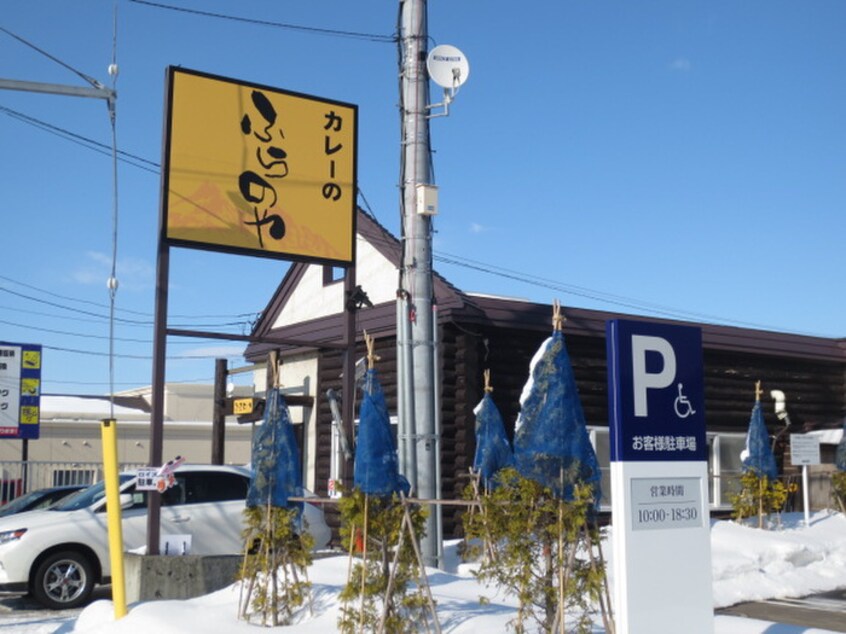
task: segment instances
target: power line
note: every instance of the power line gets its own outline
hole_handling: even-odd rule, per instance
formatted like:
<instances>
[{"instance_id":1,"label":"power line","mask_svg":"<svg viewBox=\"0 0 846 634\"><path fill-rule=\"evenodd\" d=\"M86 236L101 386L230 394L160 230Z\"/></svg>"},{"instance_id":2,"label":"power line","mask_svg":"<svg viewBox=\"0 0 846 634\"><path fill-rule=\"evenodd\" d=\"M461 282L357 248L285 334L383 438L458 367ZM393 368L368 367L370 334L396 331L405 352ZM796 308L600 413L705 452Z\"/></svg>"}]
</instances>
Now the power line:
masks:
<instances>
[{"instance_id":1,"label":"power line","mask_svg":"<svg viewBox=\"0 0 846 634\"><path fill-rule=\"evenodd\" d=\"M0 309L20 313L55 319L61 319L64 321L72 321L97 324L102 326L104 317L96 319L92 318L79 317L68 315L61 315L54 313L30 310L6 305L2 305ZM149 328L149 324L124 324L127 326Z\"/></svg>"},{"instance_id":2,"label":"power line","mask_svg":"<svg viewBox=\"0 0 846 634\"><path fill-rule=\"evenodd\" d=\"M2 275L0 275L0 280L14 284L60 299L89 305L100 308L108 308L108 306L100 302L91 301L60 294ZM207 319L252 318L256 315L256 311L251 312L230 314L209 314L199 315L177 314L170 315L170 318L181 319ZM149 317L151 320L153 316L151 312L139 311L128 309L117 309L122 312ZM144 322L144 325L148 325L153 322Z\"/></svg>"},{"instance_id":3,"label":"power line","mask_svg":"<svg viewBox=\"0 0 846 634\"><path fill-rule=\"evenodd\" d=\"M8 326L24 328L34 331L75 337L95 339L110 339L105 335L101 335L82 333L78 333L35 326L22 324L0 319L0 323ZM142 343L147 344L152 343L152 340L148 339L122 338L116 337L115 340L127 343Z\"/></svg>"},{"instance_id":4,"label":"power line","mask_svg":"<svg viewBox=\"0 0 846 634\"><path fill-rule=\"evenodd\" d=\"M0 323L8 326L22 328L36 332L42 332L59 335L73 337L92 339L110 339L105 335L100 335L88 333L82 333L36 326L4 320L0 320ZM196 346L198 341L218 342L218 339L210 338L192 338L191 340L185 341L172 341L169 345L192 345ZM127 343L153 344L152 339L143 339L123 337L115 337L115 341Z\"/></svg>"},{"instance_id":5,"label":"power line","mask_svg":"<svg viewBox=\"0 0 846 634\"><path fill-rule=\"evenodd\" d=\"M106 317L102 316L96 319L92 318L78 317L70 315L61 315L54 313L35 311L5 305L0 307L0 309L20 313L33 315L66 321L71 321L88 323L100 325L104 325ZM188 324L172 324L173 327L188 328L200 327L204 328L219 327L218 325L210 324L197 324L193 322ZM141 323L127 323L121 325L124 327L144 328L148 329L152 327L152 322L145 322ZM249 320L234 322L229 322L225 327L244 327L251 321ZM36 330L38 329L30 325L24 327Z\"/></svg>"},{"instance_id":6,"label":"power line","mask_svg":"<svg viewBox=\"0 0 846 634\"><path fill-rule=\"evenodd\" d=\"M773 326L702 313L664 306L622 296L597 291L583 287L567 285L547 279L517 272L463 258L460 256L435 254L434 260L521 282L612 305L639 311L645 311L677 319L696 319L711 323L721 323L767 330L776 330ZM811 334L797 332L795 334Z\"/></svg>"},{"instance_id":7,"label":"power line","mask_svg":"<svg viewBox=\"0 0 846 634\"><path fill-rule=\"evenodd\" d=\"M5 106L0 106L0 111L8 116L28 125L32 126L103 155L110 156L112 151L108 145L58 126L49 123ZM118 160L157 175L160 174L160 163L123 151L118 149Z\"/></svg>"},{"instance_id":8,"label":"power line","mask_svg":"<svg viewBox=\"0 0 846 634\"><path fill-rule=\"evenodd\" d=\"M62 305L54 302L38 298L11 290L7 288L0 286L0 292L4 292L24 299L68 311L104 319L108 319L108 317L89 311ZM149 326L153 322L130 319L116 318L116 320L126 324L143 325Z\"/></svg>"},{"instance_id":9,"label":"power line","mask_svg":"<svg viewBox=\"0 0 846 634\"><path fill-rule=\"evenodd\" d=\"M2 275L0 275L0 280L2 280L49 296L68 301L89 305L100 308L108 308L105 304L98 302L91 301L60 294ZM125 309L119 309L123 312L138 315L152 317L152 313Z\"/></svg>"},{"instance_id":10,"label":"power line","mask_svg":"<svg viewBox=\"0 0 846 634\"><path fill-rule=\"evenodd\" d=\"M103 85L96 79L76 69L65 62L47 52L20 36L0 26L1 31L30 48L70 71L82 79L87 83L96 88L103 88Z\"/></svg>"},{"instance_id":11,"label":"power line","mask_svg":"<svg viewBox=\"0 0 846 634\"><path fill-rule=\"evenodd\" d=\"M393 44L399 40L395 35L388 36L379 34L366 33L307 26L236 16L180 7L144 0L129 0L134 3L161 9L237 22L271 27L317 35L339 37L363 40L372 42Z\"/></svg>"},{"instance_id":12,"label":"power line","mask_svg":"<svg viewBox=\"0 0 846 634\"><path fill-rule=\"evenodd\" d=\"M107 386L110 384L106 381L80 381L58 380L42 377L42 382L47 383L61 385L75 385L98 386ZM215 377L203 377L205 378L181 379L175 382L182 383L212 383ZM115 385L134 387L146 384L143 382L115 382ZM42 396L48 396L53 394L42 392Z\"/></svg>"},{"instance_id":13,"label":"power line","mask_svg":"<svg viewBox=\"0 0 846 634\"><path fill-rule=\"evenodd\" d=\"M212 354L185 354L176 356L168 356L167 359L171 361L184 361L222 358L233 359L242 359L244 354L232 354L228 355ZM103 357L109 357L111 353L61 347L57 346L42 345L43 349L57 352L61 352L77 354L88 356ZM115 358L132 359L139 360L152 361L152 356L150 355L114 354Z\"/></svg>"},{"instance_id":14,"label":"power line","mask_svg":"<svg viewBox=\"0 0 846 634\"><path fill-rule=\"evenodd\" d=\"M0 292L4 292L32 301L44 304L64 310L95 317L101 320L108 320L107 316L84 310L63 305L34 297L13 291L4 287L0 286ZM171 327L178 328L213 328L242 327L248 323L245 320L217 323L204 323L200 324L193 322L186 324L170 324ZM134 326L142 326L149 327L153 326L153 320L137 320L131 319L115 318L115 320L125 325Z\"/></svg>"}]
</instances>

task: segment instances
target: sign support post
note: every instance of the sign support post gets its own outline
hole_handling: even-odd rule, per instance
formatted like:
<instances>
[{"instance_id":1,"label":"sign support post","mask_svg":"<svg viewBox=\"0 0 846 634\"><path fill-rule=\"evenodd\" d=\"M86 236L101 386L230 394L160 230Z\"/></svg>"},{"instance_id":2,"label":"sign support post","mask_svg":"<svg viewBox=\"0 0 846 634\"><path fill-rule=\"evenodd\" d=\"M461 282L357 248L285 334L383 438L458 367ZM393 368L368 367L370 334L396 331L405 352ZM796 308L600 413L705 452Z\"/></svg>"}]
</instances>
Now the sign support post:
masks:
<instances>
[{"instance_id":1,"label":"sign support post","mask_svg":"<svg viewBox=\"0 0 846 634\"><path fill-rule=\"evenodd\" d=\"M617 634L677 634L713 634L713 603L711 581L710 533L701 333L697 328L631 321L615 320L607 324L612 496L612 537L614 549L615 609Z\"/></svg>"},{"instance_id":2,"label":"sign support post","mask_svg":"<svg viewBox=\"0 0 846 634\"><path fill-rule=\"evenodd\" d=\"M802 482L804 517L805 525L810 527L809 476L808 465L817 465L821 464L820 442L818 437L802 434L790 434L791 460L792 466L802 466Z\"/></svg>"}]
</instances>

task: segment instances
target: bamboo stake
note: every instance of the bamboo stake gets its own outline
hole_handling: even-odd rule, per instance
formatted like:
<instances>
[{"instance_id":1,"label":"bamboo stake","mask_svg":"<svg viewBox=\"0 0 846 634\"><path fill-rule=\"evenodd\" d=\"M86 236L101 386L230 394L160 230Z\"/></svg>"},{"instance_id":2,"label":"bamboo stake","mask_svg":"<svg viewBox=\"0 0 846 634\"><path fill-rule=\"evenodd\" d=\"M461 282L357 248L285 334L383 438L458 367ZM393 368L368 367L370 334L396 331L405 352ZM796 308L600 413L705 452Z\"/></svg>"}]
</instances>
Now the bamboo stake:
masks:
<instances>
[{"instance_id":1,"label":"bamboo stake","mask_svg":"<svg viewBox=\"0 0 846 634\"><path fill-rule=\"evenodd\" d=\"M314 597L309 586L308 594L309 606L309 614L312 618L314 615ZM304 577L307 584L309 583L308 568L304 568Z\"/></svg>"},{"instance_id":2,"label":"bamboo stake","mask_svg":"<svg viewBox=\"0 0 846 634\"><path fill-rule=\"evenodd\" d=\"M566 323L566 318L563 314L559 301L556 299L553 303L553 317L552 322L554 331L559 332L563 330L563 325L565 321Z\"/></svg>"},{"instance_id":3,"label":"bamboo stake","mask_svg":"<svg viewBox=\"0 0 846 634\"><path fill-rule=\"evenodd\" d=\"M516 630L522 632L523 630L523 620L525 608L523 604L521 598L521 603L518 611L517 626ZM520 596L522 596L525 590L525 581L521 580L520 589L519 587ZM530 511L529 516L529 522L527 526L527 532L531 532L531 520L532 514ZM532 511L534 506L534 502L531 503Z\"/></svg>"},{"instance_id":4,"label":"bamboo stake","mask_svg":"<svg viewBox=\"0 0 846 634\"><path fill-rule=\"evenodd\" d=\"M416 558L418 574L418 586L424 589L429 609L431 613L435 630L439 634L441 632L435 604L431 592L422 558L417 545L417 539L410 516L406 499L402 493L400 493L403 510L403 517L401 524L399 537L391 566L391 570L386 591L382 615L378 630L379 634L383 634L386 622L389 606L389 600L392 593L399 564L399 559L407 531ZM426 631L431 631L427 618L426 623Z\"/></svg>"},{"instance_id":5,"label":"bamboo stake","mask_svg":"<svg viewBox=\"0 0 846 634\"><path fill-rule=\"evenodd\" d=\"M555 620L563 634L564 620L565 584L566 580L562 563L564 560L564 538L563 501L559 496L558 503L558 556L557 561L558 585L558 603ZM564 469L562 464L559 468L559 482L560 490L563 495L564 487ZM555 627L552 631L556 631Z\"/></svg>"},{"instance_id":6,"label":"bamboo stake","mask_svg":"<svg viewBox=\"0 0 846 634\"><path fill-rule=\"evenodd\" d=\"M611 615L610 596L610 592L607 575L604 571L605 567L600 538L596 545L599 561L599 565L602 571L603 587L600 591L598 599L600 606L601 615L606 634L615 634L615 624ZM597 568L596 556L594 555L593 544L589 526L584 526L583 529L587 543L591 567L592 571L596 572Z\"/></svg>"},{"instance_id":7,"label":"bamboo stake","mask_svg":"<svg viewBox=\"0 0 846 634\"><path fill-rule=\"evenodd\" d=\"M405 518L403 518L400 531L398 542L391 565L391 569L385 594L383 605L383 609L378 630L379 634L383 634L387 618L387 614L390 606L390 599L396 578L400 554L403 545L405 534L404 528L405 526Z\"/></svg>"},{"instance_id":8,"label":"bamboo stake","mask_svg":"<svg viewBox=\"0 0 846 634\"><path fill-rule=\"evenodd\" d=\"M247 619L247 613L254 586L256 579L256 575L255 571L251 574L247 588L246 597L244 601L244 579L247 573L247 565L251 540L249 536L245 543L244 554L241 570L241 577L242 581L239 591L239 602L241 618Z\"/></svg>"},{"instance_id":9,"label":"bamboo stake","mask_svg":"<svg viewBox=\"0 0 846 634\"><path fill-rule=\"evenodd\" d=\"M559 497L558 520L558 580L559 584L557 617L561 630L562 634L564 634L564 621L565 583L564 572L561 565L564 552L563 523L563 501ZM563 468L562 470L562 481L563 479Z\"/></svg>"},{"instance_id":10,"label":"bamboo stake","mask_svg":"<svg viewBox=\"0 0 846 634\"><path fill-rule=\"evenodd\" d=\"M763 493L764 491L763 478L759 473L758 478L758 507L759 505L758 514L758 528L761 529L763 528Z\"/></svg>"},{"instance_id":11,"label":"bamboo stake","mask_svg":"<svg viewBox=\"0 0 846 634\"><path fill-rule=\"evenodd\" d=\"M482 493L480 489L481 474L470 467L471 484L473 488L475 504L470 506L469 513L475 514L477 507L481 517L482 525L485 535L483 539L483 557L490 563L495 563L497 558L495 548L493 541L490 537L487 514L484 506L481 501ZM489 493L486 485L485 490L485 496Z\"/></svg>"},{"instance_id":12,"label":"bamboo stake","mask_svg":"<svg viewBox=\"0 0 846 634\"><path fill-rule=\"evenodd\" d=\"M576 549L576 545L574 544L568 549L566 563L563 573L563 584L566 585L569 581L571 572L575 563ZM561 630L562 634L565 634L564 629L563 615L562 617ZM561 562L559 562L559 566L561 566ZM561 555L563 558L563 553Z\"/></svg>"},{"instance_id":13,"label":"bamboo stake","mask_svg":"<svg viewBox=\"0 0 846 634\"><path fill-rule=\"evenodd\" d=\"M361 592L360 599L360 609L359 620L360 632L364 633L365 599L365 595L367 571L367 560L368 520L369 495L365 494L364 520L363 527L362 564Z\"/></svg>"},{"instance_id":14,"label":"bamboo stake","mask_svg":"<svg viewBox=\"0 0 846 634\"><path fill-rule=\"evenodd\" d=\"M353 523L350 533L350 543L348 553L348 565L347 584L350 585L352 578L352 565L355 542L356 531L356 527ZM344 614L348 613L347 607L349 602L345 599L341 610Z\"/></svg>"},{"instance_id":15,"label":"bamboo stake","mask_svg":"<svg viewBox=\"0 0 846 634\"><path fill-rule=\"evenodd\" d=\"M413 531L413 527L403 495L400 493L403 500L404 512L404 516L403 520L409 531L412 538L411 543L417 560L419 573L419 581L424 585L428 604L432 615L436 633L441 634L440 624L437 615L436 609L426 574L422 556L418 547L416 536Z\"/></svg>"},{"instance_id":16,"label":"bamboo stake","mask_svg":"<svg viewBox=\"0 0 846 634\"><path fill-rule=\"evenodd\" d=\"M271 562L271 556L272 540L267 538L270 534L269 522L270 512L270 499L268 496L266 517L265 540L265 562ZM269 588L271 581L271 576L276 577L271 566L265 578L265 599L263 609L262 623L266 627L267 619L268 603L267 599L269 592Z\"/></svg>"},{"instance_id":17,"label":"bamboo stake","mask_svg":"<svg viewBox=\"0 0 846 634\"><path fill-rule=\"evenodd\" d=\"M364 331L364 337L367 350L367 361L368 369L375 369L375 362L381 358L374 353L375 346L375 342L374 338L368 335L366 331Z\"/></svg>"}]
</instances>

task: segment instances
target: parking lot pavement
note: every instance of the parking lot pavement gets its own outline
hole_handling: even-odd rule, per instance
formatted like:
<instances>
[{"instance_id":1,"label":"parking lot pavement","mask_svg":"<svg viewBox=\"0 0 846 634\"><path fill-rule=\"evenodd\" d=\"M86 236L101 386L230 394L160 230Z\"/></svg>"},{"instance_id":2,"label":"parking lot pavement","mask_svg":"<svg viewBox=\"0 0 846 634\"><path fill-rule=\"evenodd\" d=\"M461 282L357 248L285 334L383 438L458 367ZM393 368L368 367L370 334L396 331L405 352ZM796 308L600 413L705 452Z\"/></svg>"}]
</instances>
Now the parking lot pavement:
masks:
<instances>
[{"instance_id":1,"label":"parking lot pavement","mask_svg":"<svg viewBox=\"0 0 846 634\"><path fill-rule=\"evenodd\" d=\"M47 610L30 597L9 597L0 597L0 632L13 632L17 634L59 634L65 631L70 631L70 625L67 630L61 626L71 623L81 613L84 607L64 610ZM102 599L111 599L111 586L103 586L95 588L91 598L91 602Z\"/></svg>"},{"instance_id":2,"label":"parking lot pavement","mask_svg":"<svg viewBox=\"0 0 846 634\"><path fill-rule=\"evenodd\" d=\"M762 602L751 602L738 604L718 611L718 613L753 618L781 623L824 629L836 632L846 632L846 588L837 591L820 594L798 599L775 599Z\"/></svg>"}]
</instances>

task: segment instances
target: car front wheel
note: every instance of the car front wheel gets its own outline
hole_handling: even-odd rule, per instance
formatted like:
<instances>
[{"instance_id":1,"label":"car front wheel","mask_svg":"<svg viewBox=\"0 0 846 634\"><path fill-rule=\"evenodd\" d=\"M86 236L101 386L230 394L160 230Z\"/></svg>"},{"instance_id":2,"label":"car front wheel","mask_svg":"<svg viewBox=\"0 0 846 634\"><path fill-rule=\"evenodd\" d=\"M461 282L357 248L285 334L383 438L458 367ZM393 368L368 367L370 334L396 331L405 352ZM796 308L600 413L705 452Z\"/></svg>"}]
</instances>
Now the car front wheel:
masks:
<instances>
[{"instance_id":1,"label":"car front wheel","mask_svg":"<svg viewBox=\"0 0 846 634\"><path fill-rule=\"evenodd\" d=\"M52 554L41 563L36 571L33 582L32 593L35 599L44 606L53 609L62 609L78 607L88 599L94 587L94 577L92 567L89 561L83 554L73 551L63 551Z\"/></svg>"}]
</instances>

